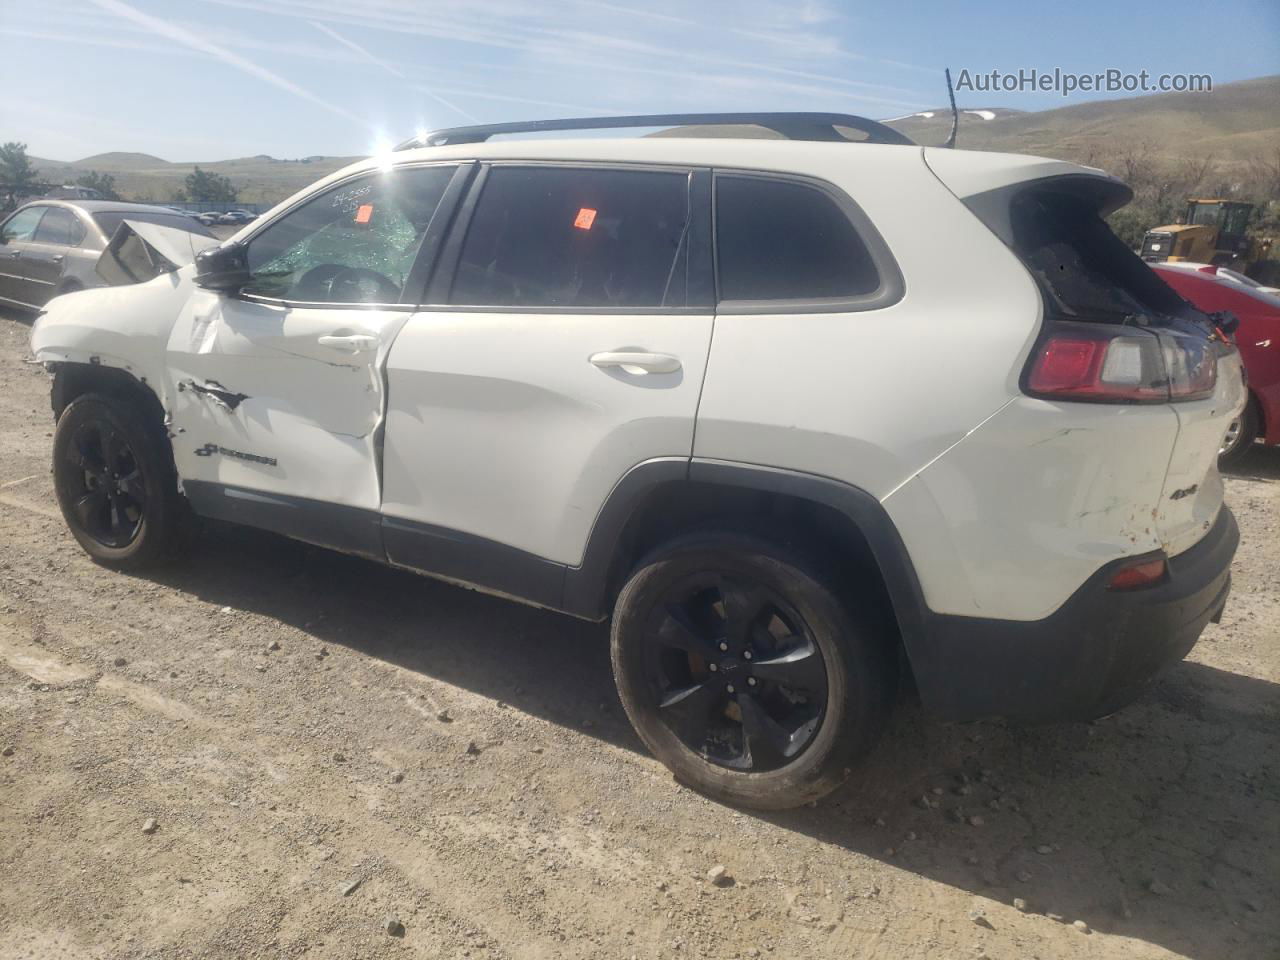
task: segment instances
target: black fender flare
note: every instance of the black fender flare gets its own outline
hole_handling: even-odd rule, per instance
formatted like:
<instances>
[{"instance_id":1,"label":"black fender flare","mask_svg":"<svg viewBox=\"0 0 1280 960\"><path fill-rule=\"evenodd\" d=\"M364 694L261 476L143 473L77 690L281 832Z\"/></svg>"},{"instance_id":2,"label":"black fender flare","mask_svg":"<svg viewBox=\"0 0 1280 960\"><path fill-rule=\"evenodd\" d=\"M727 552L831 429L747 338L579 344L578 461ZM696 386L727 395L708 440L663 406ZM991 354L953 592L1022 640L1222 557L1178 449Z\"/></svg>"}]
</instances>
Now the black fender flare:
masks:
<instances>
[{"instance_id":1,"label":"black fender flare","mask_svg":"<svg viewBox=\"0 0 1280 960\"><path fill-rule=\"evenodd\" d=\"M663 458L639 463L620 480L597 515L580 567L566 569L562 605L565 612L596 621L608 617L610 578L620 538L632 514L655 489L663 485L687 481L780 494L821 504L846 516L866 540L886 586L893 612L909 658L914 641L926 628L927 607L915 569L895 525L877 498L853 485L814 474L736 462L703 459Z\"/></svg>"}]
</instances>

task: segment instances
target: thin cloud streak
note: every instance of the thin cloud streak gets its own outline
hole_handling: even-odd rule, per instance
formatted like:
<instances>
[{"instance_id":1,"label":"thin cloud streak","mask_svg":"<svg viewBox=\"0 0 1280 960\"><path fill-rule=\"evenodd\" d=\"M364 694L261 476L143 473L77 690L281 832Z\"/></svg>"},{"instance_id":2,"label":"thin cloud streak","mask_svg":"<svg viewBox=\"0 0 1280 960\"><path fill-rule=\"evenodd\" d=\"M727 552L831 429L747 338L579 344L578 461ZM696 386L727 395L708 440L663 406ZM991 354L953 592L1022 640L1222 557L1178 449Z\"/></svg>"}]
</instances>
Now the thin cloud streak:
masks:
<instances>
[{"instance_id":1,"label":"thin cloud streak","mask_svg":"<svg viewBox=\"0 0 1280 960\"><path fill-rule=\"evenodd\" d=\"M369 62L379 67L398 79L406 81L410 79L399 69L392 64L375 56L364 47L345 37L324 24L314 21L308 21L311 26L365 58ZM444 106L474 123L481 122L478 118L425 86L415 85L418 90Z\"/></svg>"},{"instance_id":2,"label":"thin cloud streak","mask_svg":"<svg viewBox=\"0 0 1280 960\"><path fill-rule=\"evenodd\" d=\"M175 25L149 15L119 0L89 0L98 7L144 28L152 33L213 57L226 65L260 79L299 98L310 102L344 118L366 126L366 121L355 114L327 101L267 69Z\"/></svg>"},{"instance_id":3,"label":"thin cloud streak","mask_svg":"<svg viewBox=\"0 0 1280 960\"><path fill-rule=\"evenodd\" d=\"M665 45L620 37L617 32L600 32L582 28L577 21L557 22L549 9L540 7L536 19L526 15L531 8L500 3L460 8L485 17L482 23L468 21L452 12L433 11L429 18L422 15L415 3L385 3L356 15L339 5L325 0L210 0L214 3L284 17L334 22L397 33L412 33L444 40L516 50L533 57L563 57L566 44L574 46L579 57L585 50L599 46L649 61L688 62L687 54ZM700 61L745 71L795 77L882 93L919 97L921 92L887 84L853 80L842 76L711 54L704 50L697 56ZM844 60L891 63L840 50L807 50L808 54ZM637 13L632 9L601 2L599 7L627 14ZM635 72L606 61L597 65L599 69ZM659 20L664 14L636 14L648 20ZM785 45L796 47L802 43L790 34ZM783 43L783 37L758 36L754 38ZM915 65L892 63L897 66L919 70ZM502 12L506 12L508 25L503 24ZM524 24L516 18L525 13ZM750 36L750 31L740 31L741 35Z\"/></svg>"}]
</instances>

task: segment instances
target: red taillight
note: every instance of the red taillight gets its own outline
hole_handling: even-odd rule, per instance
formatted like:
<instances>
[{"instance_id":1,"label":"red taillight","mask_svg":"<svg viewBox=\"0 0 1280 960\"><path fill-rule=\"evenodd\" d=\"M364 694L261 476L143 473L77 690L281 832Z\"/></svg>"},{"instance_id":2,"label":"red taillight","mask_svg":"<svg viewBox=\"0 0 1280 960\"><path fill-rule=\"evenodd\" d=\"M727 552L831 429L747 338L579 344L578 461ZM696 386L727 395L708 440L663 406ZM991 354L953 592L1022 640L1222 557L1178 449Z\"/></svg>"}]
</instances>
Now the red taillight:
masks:
<instances>
[{"instance_id":1,"label":"red taillight","mask_svg":"<svg viewBox=\"0 0 1280 960\"><path fill-rule=\"evenodd\" d=\"M1121 566L1108 582L1108 589L1121 591L1137 589L1159 583L1165 578L1167 571L1167 558L1163 556L1145 559Z\"/></svg>"},{"instance_id":2,"label":"red taillight","mask_svg":"<svg viewBox=\"0 0 1280 960\"><path fill-rule=\"evenodd\" d=\"M1193 399L1210 395L1216 383L1216 355L1209 340L1179 333L1157 333L1109 325L1057 323L1035 350L1026 379L1027 392L1045 398L1099 402L1146 403Z\"/></svg>"},{"instance_id":3,"label":"red taillight","mask_svg":"<svg viewBox=\"0 0 1280 960\"><path fill-rule=\"evenodd\" d=\"M1106 341L1095 339L1060 337L1046 342L1042 346L1029 378L1029 385L1036 393L1059 393L1091 388L1096 383L1106 351Z\"/></svg>"}]
</instances>

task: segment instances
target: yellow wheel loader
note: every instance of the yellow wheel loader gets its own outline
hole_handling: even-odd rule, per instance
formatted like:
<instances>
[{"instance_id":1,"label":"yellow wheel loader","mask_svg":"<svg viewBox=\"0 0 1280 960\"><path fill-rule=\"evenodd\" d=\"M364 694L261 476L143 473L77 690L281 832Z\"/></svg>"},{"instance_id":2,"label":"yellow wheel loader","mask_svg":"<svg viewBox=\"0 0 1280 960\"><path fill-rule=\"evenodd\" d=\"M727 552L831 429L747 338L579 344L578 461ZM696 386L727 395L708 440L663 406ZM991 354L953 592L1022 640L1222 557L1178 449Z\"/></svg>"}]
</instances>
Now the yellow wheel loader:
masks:
<instances>
[{"instance_id":1,"label":"yellow wheel loader","mask_svg":"<svg viewBox=\"0 0 1280 960\"><path fill-rule=\"evenodd\" d=\"M1185 213L1180 223L1152 228L1146 233L1141 250L1142 259L1150 261L1188 261L1226 266L1244 272L1268 255L1271 239L1257 240L1246 236L1246 228L1254 209L1253 203L1212 198L1188 199Z\"/></svg>"}]
</instances>

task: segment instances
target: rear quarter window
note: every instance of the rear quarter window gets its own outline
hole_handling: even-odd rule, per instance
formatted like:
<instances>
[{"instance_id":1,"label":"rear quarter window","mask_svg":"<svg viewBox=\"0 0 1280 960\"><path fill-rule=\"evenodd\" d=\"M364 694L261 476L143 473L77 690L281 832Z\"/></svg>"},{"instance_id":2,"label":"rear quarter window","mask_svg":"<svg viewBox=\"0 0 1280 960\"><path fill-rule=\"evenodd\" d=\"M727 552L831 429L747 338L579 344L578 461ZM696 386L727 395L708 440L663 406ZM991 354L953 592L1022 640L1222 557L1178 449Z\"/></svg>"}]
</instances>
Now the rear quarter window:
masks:
<instances>
[{"instance_id":1,"label":"rear quarter window","mask_svg":"<svg viewBox=\"0 0 1280 960\"><path fill-rule=\"evenodd\" d=\"M752 176L718 175L715 182L717 264L719 296L722 301L792 301L843 300L867 296L881 287L881 276L870 249L846 213L831 194L819 187L795 181Z\"/></svg>"}]
</instances>

